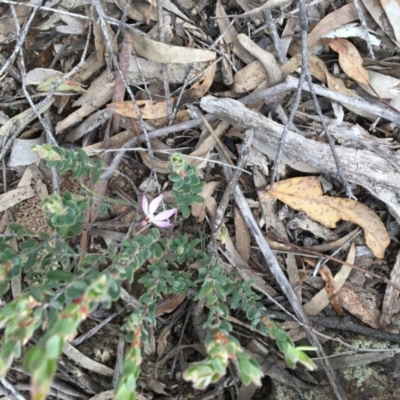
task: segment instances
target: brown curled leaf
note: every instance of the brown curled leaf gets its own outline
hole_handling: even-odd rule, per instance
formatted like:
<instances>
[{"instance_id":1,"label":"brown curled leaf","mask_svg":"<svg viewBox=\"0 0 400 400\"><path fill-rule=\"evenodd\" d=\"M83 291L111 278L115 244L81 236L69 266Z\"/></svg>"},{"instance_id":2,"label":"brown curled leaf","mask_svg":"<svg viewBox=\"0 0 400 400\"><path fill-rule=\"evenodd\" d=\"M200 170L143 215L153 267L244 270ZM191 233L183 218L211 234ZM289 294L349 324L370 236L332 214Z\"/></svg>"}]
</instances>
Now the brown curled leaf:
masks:
<instances>
[{"instance_id":1,"label":"brown curled leaf","mask_svg":"<svg viewBox=\"0 0 400 400\"><path fill-rule=\"evenodd\" d=\"M376 258L384 258L384 253L390 242L389 236L383 223L379 217L370 209L360 202L351 199L325 196L322 195L322 187L316 176L308 176L289 179L275 183L273 190L268 192L273 196L296 210L305 212L310 218L330 228L334 228L339 220L349 221L358 225L364 229L366 243Z\"/></svg>"},{"instance_id":2,"label":"brown curled leaf","mask_svg":"<svg viewBox=\"0 0 400 400\"><path fill-rule=\"evenodd\" d=\"M346 75L355 80L356 82L365 84L370 86L370 81L368 73L362 65L363 64L363 60L359 53L357 49L352 43L345 39L337 38L329 41L329 45L334 51L338 52L339 56L339 63Z\"/></svg>"}]
</instances>

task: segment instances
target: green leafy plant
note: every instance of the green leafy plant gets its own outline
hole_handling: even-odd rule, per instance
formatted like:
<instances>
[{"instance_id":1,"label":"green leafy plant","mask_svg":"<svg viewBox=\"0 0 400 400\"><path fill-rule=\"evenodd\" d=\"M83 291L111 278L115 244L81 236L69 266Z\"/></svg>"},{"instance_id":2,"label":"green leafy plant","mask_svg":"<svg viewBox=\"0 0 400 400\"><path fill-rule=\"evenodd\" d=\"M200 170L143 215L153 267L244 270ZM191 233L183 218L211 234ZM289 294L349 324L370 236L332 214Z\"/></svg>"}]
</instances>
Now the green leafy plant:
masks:
<instances>
[{"instance_id":1,"label":"green leafy plant","mask_svg":"<svg viewBox=\"0 0 400 400\"><path fill-rule=\"evenodd\" d=\"M44 214L47 220L48 225L56 230L58 235L63 238L73 237L81 233L82 227L84 220L84 212L87 207L87 199L82 196L77 196L66 190L62 197L56 194L52 194L45 199L43 206Z\"/></svg>"},{"instance_id":2,"label":"green leafy plant","mask_svg":"<svg viewBox=\"0 0 400 400\"><path fill-rule=\"evenodd\" d=\"M229 362L234 364L243 383L261 385L262 372L256 361L245 351L234 336L232 327L228 320L231 310L240 309L244 311L253 328L274 338L289 367L294 368L298 361L311 370L315 366L305 352L313 349L306 347L296 347L282 327L269 318L259 296L251 290L250 284L226 270L217 257L202 250L200 239L174 233L172 222L166 221L179 210L184 217L189 217L191 203L205 201L199 194L203 185L195 168L187 164L178 153L171 156L170 179L173 183L172 192L176 200L176 209L157 211L163 200L162 194L149 203L146 197L142 197L142 210L146 219L138 221L142 228L133 238L124 240L117 246L113 244L99 254L80 254L71 245L69 238L77 238L81 233L84 216L91 194L86 189L86 196L76 196L66 191L62 196L52 195L45 200L43 207L49 226L55 230L56 235L36 234L16 224L9 224L14 233L0 239L0 291L3 295L8 289L10 280L23 274L27 287L23 293L0 309L0 329L4 329L0 349L0 377L4 377L15 359L21 357L24 346L31 345L24 357L23 364L25 371L31 375L32 399L39 400L46 399L64 345L75 333L80 324L99 306L108 307L121 296L121 284L135 280L143 286L144 291L139 300L141 305L127 316L121 329L126 332L126 339L129 344L115 392L114 399L135 399L142 358L141 347L148 338L148 326L156 326L156 304L164 296L178 294L192 296L197 291L193 300L204 305L207 311L205 347L207 355L204 360L191 364L183 375L185 379L192 382L195 388L204 389L225 375ZM101 162L92 160L82 151L72 151L44 145L35 149L50 165L62 172L73 169L75 177L98 178ZM169 229L169 235L164 235L151 225ZM33 341L33 335L41 328L43 332L38 341ZM198 269L188 269L186 264L195 262ZM19 249L13 249L11 239L16 239Z\"/></svg>"},{"instance_id":3,"label":"green leafy plant","mask_svg":"<svg viewBox=\"0 0 400 400\"><path fill-rule=\"evenodd\" d=\"M175 196L178 208L179 208L184 218L188 218L190 214L189 204L197 203L201 203L205 200L199 195L200 194L205 182L201 182L198 176L198 172L196 168L191 166L186 162L185 162L180 154L176 153L170 157L171 164L169 166L170 173L168 177L171 182L173 182L172 194Z\"/></svg>"},{"instance_id":4,"label":"green leafy plant","mask_svg":"<svg viewBox=\"0 0 400 400\"><path fill-rule=\"evenodd\" d=\"M85 151L79 148L75 151L56 146L52 146L46 144L42 145L36 145L31 148L40 157L47 161L46 166L50 168L56 167L60 174L62 174L68 171L72 171L71 179L78 178L84 176L90 176L95 184L100 177L103 165L101 159L99 158L94 161L87 155Z\"/></svg>"}]
</instances>

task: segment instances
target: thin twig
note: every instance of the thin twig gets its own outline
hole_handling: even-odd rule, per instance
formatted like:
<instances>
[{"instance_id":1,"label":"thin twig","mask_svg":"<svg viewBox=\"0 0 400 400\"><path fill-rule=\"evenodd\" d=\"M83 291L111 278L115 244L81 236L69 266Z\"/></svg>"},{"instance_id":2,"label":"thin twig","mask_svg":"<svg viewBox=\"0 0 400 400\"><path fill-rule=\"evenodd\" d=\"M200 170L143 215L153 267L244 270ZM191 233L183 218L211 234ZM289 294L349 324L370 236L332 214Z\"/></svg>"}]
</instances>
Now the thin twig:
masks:
<instances>
[{"instance_id":1,"label":"thin twig","mask_svg":"<svg viewBox=\"0 0 400 400\"><path fill-rule=\"evenodd\" d=\"M300 12L300 18L299 22L301 30L302 56L302 70L305 69L305 74L316 111L320 119L332 153L336 166L338 175L340 178L345 189L346 194L348 198L356 200L349 183L344 173L336 150L334 141L327 126L320 107L319 102L316 96L310 72L308 66L308 52L307 41L308 19L304 0L300 0L299 4Z\"/></svg>"},{"instance_id":2,"label":"thin twig","mask_svg":"<svg viewBox=\"0 0 400 400\"><path fill-rule=\"evenodd\" d=\"M304 82L305 76L305 69L302 68L300 77L296 93L295 98L291 107L289 116L282 133L281 136L271 175L270 181L271 191L274 185L280 163L284 149L286 138L289 131L289 127L291 126L296 112L299 106L301 98L302 88Z\"/></svg>"},{"instance_id":3,"label":"thin twig","mask_svg":"<svg viewBox=\"0 0 400 400\"><path fill-rule=\"evenodd\" d=\"M17 42L14 47L13 53L11 55L0 70L0 75L1 77L6 70L7 70L8 66L14 62L15 58L19 52L23 45L26 37L28 33L30 27L37 13L41 7L43 3L43 0L38 0L38 1L34 6L33 11L30 16L19 36ZM18 31L19 29L19 23L18 25Z\"/></svg>"},{"instance_id":4,"label":"thin twig","mask_svg":"<svg viewBox=\"0 0 400 400\"><path fill-rule=\"evenodd\" d=\"M341 251L342 251L344 247L352 241L359 235L360 235L362 231L360 229L358 232L346 241L340 246L335 249L331 255L331 257L333 257ZM322 266L326 264L329 260L327 257L320 257L314 269L312 276L316 277L318 273Z\"/></svg>"},{"instance_id":5,"label":"thin twig","mask_svg":"<svg viewBox=\"0 0 400 400\"><path fill-rule=\"evenodd\" d=\"M194 128L201 126L204 122L201 118L197 118L197 119L161 128L153 131L149 133L147 137L143 134L133 138L128 141L122 146L120 148L107 169L101 176L101 179L107 179L112 176L114 172L118 167L126 151L130 148L140 143L146 142L147 138L153 139L162 137L169 134L178 132ZM211 115L205 117L210 123L214 122L218 118Z\"/></svg>"},{"instance_id":6,"label":"thin twig","mask_svg":"<svg viewBox=\"0 0 400 400\"><path fill-rule=\"evenodd\" d=\"M179 90L179 95L172 114L172 118L169 122L169 124L172 124L174 118L178 110L182 103L182 99L184 95L184 90L193 82L197 80L208 71L208 69L214 66L214 64L219 63L222 59L223 55L220 57L199 74L194 77L195 78L190 79L190 76L197 67L197 63L192 64L188 72L183 85L179 89L174 91L172 95L176 94L178 90ZM207 50L216 50L218 53L217 46L222 39L229 31L229 28L235 23L235 19L233 19L225 31L220 34L214 41L213 43L207 46Z\"/></svg>"},{"instance_id":7,"label":"thin twig","mask_svg":"<svg viewBox=\"0 0 400 400\"><path fill-rule=\"evenodd\" d=\"M88 331L77 337L71 341L70 342L71 345L75 347L78 346L86 340L94 335L101 329L105 326L113 319L120 314L126 309L122 308L117 312L114 312L107 317Z\"/></svg>"},{"instance_id":8,"label":"thin twig","mask_svg":"<svg viewBox=\"0 0 400 400\"><path fill-rule=\"evenodd\" d=\"M265 13L266 22L271 36L274 43L274 46L278 56L279 61L282 65L286 63L287 61L285 54L284 54L282 46L280 37L279 37L275 23L272 17L272 14L270 10L266 10Z\"/></svg>"},{"instance_id":9,"label":"thin twig","mask_svg":"<svg viewBox=\"0 0 400 400\"><path fill-rule=\"evenodd\" d=\"M22 122L19 127L12 135L10 139L3 147L0 153L0 160L2 160L10 149L15 138L19 136L24 130L27 125L34 115L37 115L38 111L39 110L50 102L59 85L60 85L76 73L81 67L84 64L86 56L90 41L91 25L89 28L86 44L79 63L67 73L61 77L55 82L51 86L45 98L37 104Z\"/></svg>"},{"instance_id":10,"label":"thin twig","mask_svg":"<svg viewBox=\"0 0 400 400\"><path fill-rule=\"evenodd\" d=\"M115 364L114 369L114 373L112 383L112 385L115 389L122 371L124 358L124 351L126 339L123 335L119 335L118 339L117 350L117 355Z\"/></svg>"},{"instance_id":11,"label":"thin twig","mask_svg":"<svg viewBox=\"0 0 400 400\"><path fill-rule=\"evenodd\" d=\"M21 80L19 71L17 70L15 66L11 65L9 65L9 66L7 69L7 73L12 77L18 81L20 81ZM2 54L0 54L0 64L3 65L6 63L8 59ZM0 104L4 104L5 103L0 103ZM12 104L10 103L9 103L7 104Z\"/></svg>"},{"instance_id":12,"label":"thin twig","mask_svg":"<svg viewBox=\"0 0 400 400\"><path fill-rule=\"evenodd\" d=\"M173 115L172 110L171 95L170 91L167 64L163 63L162 66L162 72L165 98L167 114L169 121L172 121ZM163 11L162 4L161 0L157 0L158 23L159 39L161 43L165 43L165 31L163 15Z\"/></svg>"},{"instance_id":13,"label":"thin twig","mask_svg":"<svg viewBox=\"0 0 400 400\"><path fill-rule=\"evenodd\" d=\"M106 41L109 53L115 67L120 75L123 82L132 102L137 118L138 124L146 139L146 144L148 148L151 161L152 173L156 176L155 160L154 155L150 141L149 135L143 120L140 109L136 101L135 95L133 93L125 76L122 71L116 56L113 50L113 47L107 29L104 11L101 4L99 0L93 0L93 4L98 14L100 23L102 30L104 36ZM104 179L104 175L100 178Z\"/></svg>"},{"instance_id":14,"label":"thin twig","mask_svg":"<svg viewBox=\"0 0 400 400\"><path fill-rule=\"evenodd\" d=\"M59 50L54 57L49 67L49 69L54 69L54 68L59 60L61 59L64 54L64 52L70 45L74 36L75 35L70 34L67 38L65 42L64 42Z\"/></svg>"},{"instance_id":15,"label":"thin twig","mask_svg":"<svg viewBox=\"0 0 400 400\"><path fill-rule=\"evenodd\" d=\"M353 0L354 5L356 9L364 34L364 39L366 40L369 54L371 58L375 60L375 57L371 41L369 35L368 31L368 27L363 13L360 5L359 0Z\"/></svg>"},{"instance_id":16,"label":"thin twig","mask_svg":"<svg viewBox=\"0 0 400 400\"><path fill-rule=\"evenodd\" d=\"M56 13L69 16L73 18L88 20L92 22L96 23L92 15L88 16L82 14L74 13L60 9L53 8L42 6L40 8L41 11ZM130 24L124 23L110 16L104 15L104 19L109 23L120 28L124 28L138 32L136 33L145 34L134 27L142 25L142 21L135 24ZM6 4L10 4L28 7L31 8L35 8L35 4L26 3L10 0L0 0L1 3ZM128 6L131 3L127 2Z\"/></svg>"},{"instance_id":17,"label":"thin twig","mask_svg":"<svg viewBox=\"0 0 400 400\"><path fill-rule=\"evenodd\" d=\"M348 332L359 333L365 336L373 337L378 338L381 340L385 340L390 341L394 343L400 343L400 336L397 334L390 333L368 327L364 325L360 325L355 323L348 317L330 317L316 316L310 318L313 324L323 326L327 328L336 330L342 332ZM268 314L274 317L274 319L281 320L289 320L293 319L283 312L272 310L267 310ZM366 351L373 349L357 349L355 350L359 351L363 350ZM382 350L395 350L393 349L379 349Z\"/></svg>"},{"instance_id":18,"label":"thin twig","mask_svg":"<svg viewBox=\"0 0 400 400\"><path fill-rule=\"evenodd\" d=\"M253 140L254 134L253 130L250 129L245 132L246 136L243 142L240 152L239 158L237 164L238 169L234 170L231 178L220 201L214 217L213 223L212 230L214 237L215 237L223 222L223 217L227 208L229 200L234 189L238 182L241 175L241 169L244 167L248 157L251 145Z\"/></svg>"},{"instance_id":19,"label":"thin twig","mask_svg":"<svg viewBox=\"0 0 400 400\"><path fill-rule=\"evenodd\" d=\"M355 199L355 197L344 173L338 156L335 147L334 140L330 134L324 118L317 98L314 90L312 81L308 66L308 57L307 38L308 22L304 0L300 0L299 4L300 10L300 20L302 51L302 65L300 78L295 100L291 108L290 114L288 119L288 123L285 125L279 145L271 177L271 190L273 187L279 165L283 153L286 137L289 129L299 105L300 99L304 78L307 80L308 84L315 108L320 119L332 153L336 166L338 175L341 180L346 192L346 195L350 198Z\"/></svg>"},{"instance_id":20,"label":"thin twig","mask_svg":"<svg viewBox=\"0 0 400 400\"><path fill-rule=\"evenodd\" d=\"M394 111L380 103L371 103L361 98L351 96L314 84L313 87L316 94L320 96L325 97L338 102L343 103L367 112L374 115L379 116L400 125L400 113ZM241 102L247 105L262 100L268 103L272 99L278 95L287 91L297 89L298 85L299 79L293 76L288 76L283 83L274 86L249 95L239 100ZM310 88L304 83L301 89L310 93Z\"/></svg>"},{"instance_id":21,"label":"thin twig","mask_svg":"<svg viewBox=\"0 0 400 400\"><path fill-rule=\"evenodd\" d=\"M30 94L27 89L26 80L26 74L27 74L25 65L24 54L22 47L21 46L20 51L20 58L19 62L21 73L22 89L26 99L27 99L29 104L39 120L46 134L47 141L52 145L56 145L58 144L52 133L50 128L45 120L41 115L39 110L36 107ZM16 29L19 30L18 20L15 20Z\"/></svg>"},{"instance_id":22,"label":"thin twig","mask_svg":"<svg viewBox=\"0 0 400 400\"><path fill-rule=\"evenodd\" d=\"M186 331L186 326L192 313L193 306L193 302L191 302L189 306L189 309L186 315L185 319L181 328L181 333L179 336L178 342L176 346L176 348L180 348L184 335ZM173 377L177 358L178 354L177 352L173 359L169 375L171 377Z\"/></svg>"},{"instance_id":23,"label":"thin twig","mask_svg":"<svg viewBox=\"0 0 400 400\"><path fill-rule=\"evenodd\" d=\"M297 317L303 324L308 337L311 343L317 350L317 352L322 362L329 381L335 394L338 399L343 400L347 398L338 381L336 376L329 362L326 358L325 353L317 337L310 327L310 322L303 309L293 289L290 285L281 268L275 256L263 235L248 205L246 200L241 191L240 187L237 185L234 191L235 200L245 220L248 227L268 265L274 277L287 297ZM229 182L232 174L226 164L224 171L226 178Z\"/></svg>"},{"instance_id":24,"label":"thin twig","mask_svg":"<svg viewBox=\"0 0 400 400\"><path fill-rule=\"evenodd\" d=\"M46 142L52 145L58 145L56 141L55 140L53 133L54 132L54 128L51 121L50 112L49 110L46 110L44 114L44 120L46 124L49 129L49 131L48 132L45 128L46 136ZM51 169L52 181L52 192L56 194L60 194L61 181L60 176L56 167L52 167Z\"/></svg>"},{"instance_id":25,"label":"thin twig","mask_svg":"<svg viewBox=\"0 0 400 400\"><path fill-rule=\"evenodd\" d=\"M4 378L1 378L0 381L4 387L6 389L18 400L26 400L24 396L18 392L16 388Z\"/></svg>"},{"instance_id":26,"label":"thin twig","mask_svg":"<svg viewBox=\"0 0 400 400\"><path fill-rule=\"evenodd\" d=\"M46 112L47 118L41 116L39 110L37 110L35 105L27 89L26 84L26 70L25 65L24 54L22 46L19 51L20 57L19 61L21 72L21 78L22 88L23 92L31 107L37 116L46 134L47 143L49 143L52 145L58 145L53 135L49 115L47 110ZM56 168L51 168L52 180L52 185L53 193L59 193L60 187L60 178ZM13 13L13 17L15 26L18 34L20 33L20 31L17 14ZM13 5L9 6L14 9Z\"/></svg>"},{"instance_id":27,"label":"thin twig","mask_svg":"<svg viewBox=\"0 0 400 400\"><path fill-rule=\"evenodd\" d=\"M5 158L1 159L2 164L3 176L3 193L6 193L7 191L7 180L6 167ZM2 148L7 141L11 132L13 129L16 123L14 119L13 121L11 121L10 125L7 130L1 143Z\"/></svg>"}]
</instances>

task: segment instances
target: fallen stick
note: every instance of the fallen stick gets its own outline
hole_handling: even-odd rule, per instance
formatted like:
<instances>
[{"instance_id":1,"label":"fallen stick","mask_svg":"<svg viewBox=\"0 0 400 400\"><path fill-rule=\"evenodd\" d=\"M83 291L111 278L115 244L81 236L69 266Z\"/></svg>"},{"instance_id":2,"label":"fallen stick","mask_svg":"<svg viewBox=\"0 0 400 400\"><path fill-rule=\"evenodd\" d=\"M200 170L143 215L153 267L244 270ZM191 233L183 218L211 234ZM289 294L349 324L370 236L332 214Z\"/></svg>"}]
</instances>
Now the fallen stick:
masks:
<instances>
[{"instance_id":1,"label":"fallen stick","mask_svg":"<svg viewBox=\"0 0 400 400\"><path fill-rule=\"evenodd\" d=\"M342 164L344 173L349 181L362 186L387 205L392 215L400 224L400 205L398 201L400 197L400 174L387 159L395 160L395 152L388 148L385 157L368 150L337 146L337 152ZM273 160L278 148L283 126L255 111L249 109L239 101L226 98L220 99L211 96L207 96L201 99L201 106L203 110L244 130L253 128L255 135L253 145ZM287 137L285 148L285 156L282 161L297 170L309 173L322 173L336 176L336 167L328 144L306 138L294 132L290 131Z\"/></svg>"}]
</instances>

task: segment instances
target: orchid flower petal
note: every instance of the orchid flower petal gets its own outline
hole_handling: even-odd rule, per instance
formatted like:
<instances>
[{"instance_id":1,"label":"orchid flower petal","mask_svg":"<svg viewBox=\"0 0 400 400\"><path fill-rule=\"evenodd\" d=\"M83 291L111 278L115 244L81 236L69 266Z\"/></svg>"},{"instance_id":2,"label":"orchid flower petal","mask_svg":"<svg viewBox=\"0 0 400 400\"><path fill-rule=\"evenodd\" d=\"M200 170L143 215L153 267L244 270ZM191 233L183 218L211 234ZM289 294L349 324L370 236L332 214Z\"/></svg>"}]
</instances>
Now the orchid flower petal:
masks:
<instances>
[{"instance_id":1,"label":"orchid flower petal","mask_svg":"<svg viewBox=\"0 0 400 400\"><path fill-rule=\"evenodd\" d=\"M145 215L148 216L149 216L149 210L148 201L146 196L143 196L142 199L142 209Z\"/></svg>"},{"instance_id":2,"label":"orchid flower petal","mask_svg":"<svg viewBox=\"0 0 400 400\"><path fill-rule=\"evenodd\" d=\"M152 200L149 206L149 215L152 216L153 216L155 212L159 206L163 199L163 194L160 194L160 195Z\"/></svg>"},{"instance_id":3,"label":"orchid flower petal","mask_svg":"<svg viewBox=\"0 0 400 400\"><path fill-rule=\"evenodd\" d=\"M161 221L166 220L173 215L176 211L176 209L170 209L172 210L167 210L162 212L158 214L152 218L152 221Z\"/></svg>"},{"instance_id":4,"label":"orchid flower petal","mask_svg":"<svg viewBox=\"0 0 400 400\"><path fill-rule=\"evenodd\" d=\"M166 221L154 221L153 219L152 223L157 226L160 227L164 228L166 227L170 227L172 224L170 222Z\"/></svg>"}]
</instances>

